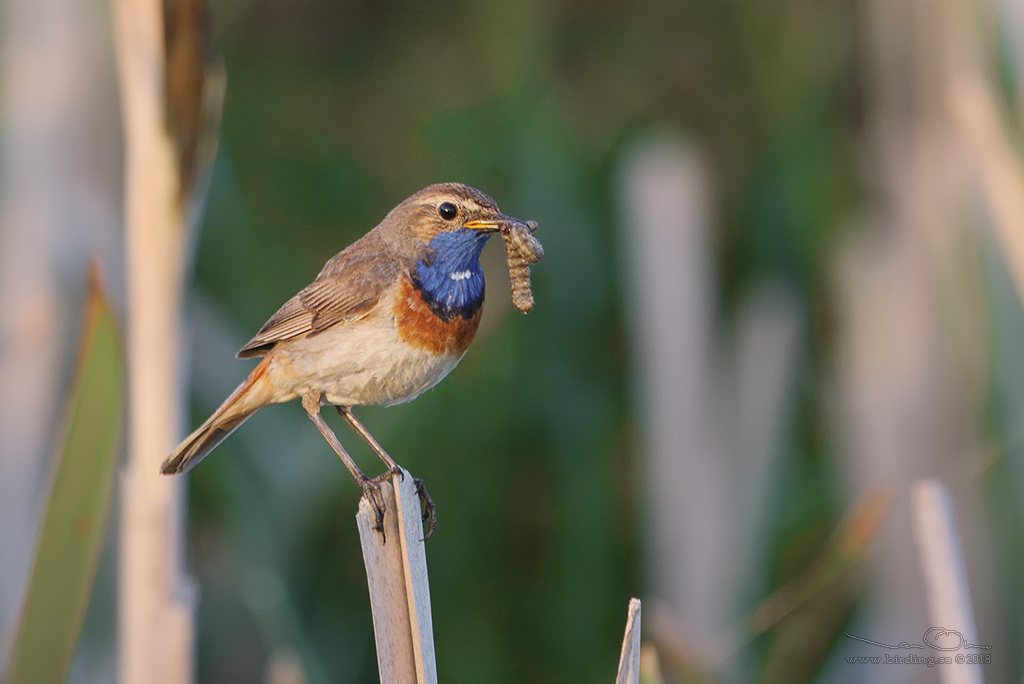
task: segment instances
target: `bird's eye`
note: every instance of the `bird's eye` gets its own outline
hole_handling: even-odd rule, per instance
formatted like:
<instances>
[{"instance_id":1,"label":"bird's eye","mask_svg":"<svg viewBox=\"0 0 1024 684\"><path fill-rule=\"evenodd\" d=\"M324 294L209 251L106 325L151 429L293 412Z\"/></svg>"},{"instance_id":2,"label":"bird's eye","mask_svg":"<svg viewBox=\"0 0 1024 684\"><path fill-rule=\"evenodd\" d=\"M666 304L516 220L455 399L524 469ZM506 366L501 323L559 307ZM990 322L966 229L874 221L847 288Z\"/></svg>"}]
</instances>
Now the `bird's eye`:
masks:
<instances>
[{"instance_id":1,"label":"bird's eye","mask_svg":"<svg viewBox=\"0 0 1024 684\"><path fill-rule=\"evenodd\" d=\"M449 202L445 202L439 205L438 210L440 217L446 220L451 220L455 218L457 214L457 207L453 204Z\"/></svg>"}]
</instances>

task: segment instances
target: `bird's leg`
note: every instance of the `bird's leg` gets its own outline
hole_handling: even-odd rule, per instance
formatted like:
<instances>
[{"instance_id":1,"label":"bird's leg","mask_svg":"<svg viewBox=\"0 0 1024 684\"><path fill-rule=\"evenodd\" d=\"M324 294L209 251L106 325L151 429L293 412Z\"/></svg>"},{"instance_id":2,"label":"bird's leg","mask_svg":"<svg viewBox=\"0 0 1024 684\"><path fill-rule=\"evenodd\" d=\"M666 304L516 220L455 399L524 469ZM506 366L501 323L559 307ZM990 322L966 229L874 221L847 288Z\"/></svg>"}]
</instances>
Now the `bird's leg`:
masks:
<instances>
[{"instance_id":1,"label":"bird's leg","mask_svg":"<svg viewBox=\"0 0 1024 684\"><path fill-rule=\"evenodd\" d=\"M389 468L388 472L381 476L385 479L393 474L402 474L401 468L387 453L356 417L348 406L336 406L337 411L371 448L374 452ZM429 538L436 529L436 506L426 490L423 480L414 477L415 487L423 507L422 520L428 523L428 527L425 537Z\"/></svg>"},{"instance_id":2,"label":"bird's leg","mask_svg":"<svg viewBox=\"0 0 1024 684\"><path fill-rule=\"evenodd\" d=\"M385 478L393 474L401 474L401 468L386 452L369 432L353 414L350 407L344 406L336 406L337 411L370 447L377 456L388 466L389 470L385 475Z\"/></svg>"},{"instance_id":3,"label":"bird's leg","mask_svg":"<svg viewBox=\"0 0 1024 684\"><path fill-rule=\"evenodd\" d=\"M320 392L310 392L302 396L302 404L307 414L326 440L341 459L343 463L357 483L368 497L375 510L376 520L375 529L384 536L383 520L386 506L380 488L380 484L368 477L360 470L355 462L343 447L335 434L320 415Z\"/></svg>"}]
</instances>

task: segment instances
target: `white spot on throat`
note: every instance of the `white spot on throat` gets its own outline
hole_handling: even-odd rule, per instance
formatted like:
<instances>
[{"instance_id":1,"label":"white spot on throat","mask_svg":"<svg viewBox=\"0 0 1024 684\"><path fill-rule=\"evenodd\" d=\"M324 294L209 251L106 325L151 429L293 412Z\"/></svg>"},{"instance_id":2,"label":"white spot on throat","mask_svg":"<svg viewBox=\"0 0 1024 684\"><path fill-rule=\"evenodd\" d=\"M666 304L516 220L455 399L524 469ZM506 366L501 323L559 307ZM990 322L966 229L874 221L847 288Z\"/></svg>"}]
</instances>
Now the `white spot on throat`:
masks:
<instances>
[{"instance_id":1,"label":"white spot on throat","mask_svg":"<svg viewBox=\"0 0 1024 684\"><path fill-rule=\"evenodd\" d=\"M454 281L461 281L469 279L472 275L471 270L467 270L452 272L450 275L450 279Z\"/></svg>"}]
</instances>

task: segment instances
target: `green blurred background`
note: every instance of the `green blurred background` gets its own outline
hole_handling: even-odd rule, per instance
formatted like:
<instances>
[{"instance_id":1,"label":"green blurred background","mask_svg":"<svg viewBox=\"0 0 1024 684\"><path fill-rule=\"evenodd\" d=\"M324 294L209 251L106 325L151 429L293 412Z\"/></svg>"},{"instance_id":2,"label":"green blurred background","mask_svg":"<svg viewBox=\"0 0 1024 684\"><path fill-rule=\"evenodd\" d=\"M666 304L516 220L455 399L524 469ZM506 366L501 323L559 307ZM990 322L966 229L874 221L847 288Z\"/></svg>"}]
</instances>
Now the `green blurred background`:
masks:
<instances>
[{"instance_id":1,"label":"green blurred background","mask_svg":"<svg viewBox=\"0 0 1024 684\"><path fill-rule=\"evenodd\" d=\"M460 366L439 386L409 405L357 413L391 455L426 483L438 507L438 532L427 544L439 680L445 682L612 682L630 596L645 599L645 639L657 646L667 681L936 681L931 668L857 668L842 658L875 654L843 636L843 628L886 643L913 642L930 623L912 533L910 487L921 476L937 476L949 487L958 516L981 642L993 645L987 681L1021 681L1024 670L1024 514L1018 493L1024 482L1023 264L1012 237L1024 230L1021 166L1024 12L1007 2L896 0L689 0L685 2L361 2L230 0L210 5L212 35L228 76L224 113L188 301L191 427L203 420L251 369L232 354L334 254L366 232L403 198L432 182L462 181L491 194L507 214L537 221L546 256L532 271L536 308L526 317L511 308L502 246L494 240L483 253L489 295L480 334ZM190 475L187 566L200 585L196 650L201 683L378 680L365 575L354 518L360 492L297 404L263 409ZM683 206L697 236L679 261L682 281L645 261L633 163L651 148L682 156L698 179ZM656 380L678 377L647 353L657 347L645 288L656 288L666 318L682 326L678 350L691 400L684 423L702 430L659 454ZM658 493L659 461L687 462L677 495L693 502L682 520ZM368 473L379 465L337 416L324 414ZM757 392L760 367L779 372L773 389ZM758 407L772 409L761 431L745 428ZM714 621L695 609L702 593L718 606ZM110 558L97 594L110 602ZM95 146L113 159L119 143L100 137ZM96 604L86 630L108 628ZM701 584L717 566L722 586ZM678 549L664 546L678 527Z\"/></svg>"},{"instance_id":2,"label":"green blurred background","mask_svg":"<svg viewBox=\"0 0 1024 684\"><path fill-rule=\"evenodd\" d=\"M500 244L488 247L488 316L478 341L451 378L410 406L360 412L370 429L398 460L426 481L439 507L439 532L428 545L440 680L455 682L609 681L613 675L628 597L658 595L644 561L644 493L643 436L631 397L630 296L625 276L628 211L617 188L623 158L632 143L668 133L699 148L709 179L713 326L727 328L745 291L767 278L784 285L801 317L778 484L768 495L764 566L752 568L738 604L747 608L819 557L850 501L838 474L823 394L840 315L830 272L843 238L856 224L877 189L864 167L871 151L870 6L855 2L757 2L301 3L235 2L210 8L229 83L207 215L198 246L195 291L236 348L286 299L306 283L329 256L361 235L402 198L428 183L455 179L483 188L510 214L539 221L547 256L534 270L536 311L525 318L510 308ZM359 491L294 405L264 411L191 478L190 563L202 585L198 640L200 682L255 681L280 649L297 651L310 681L372 681L376 674L370 617L353 517ZM248 370L209 348L201 325L194 339L197 384L230 375L193 402L195 425ZM819 672L853 600L829 595L819 601L825 641L792 654L792 674ZM779 647L769 636L732 655L732 677L770 679ZM336 420L340 433L371 469L376 463ZM713 654L696 653L698 667L724 672Z\"/></svg>"},{"instance_id":3,"label":"green blurred background","mask_svg":"<svg viewBox=\"0 0 1024 684\"><path fill-rule=\"evenodd\" d=\"M207 216L198 248L196 287L243 338L308 281L327 258L365 232L402 198L433 181L458 180L486 190L510 214L539 221L547 258L534 269L535 311L525 318L510 308L500 244L488 247L488 322L461 366L441 385L409 406L360 412L370 429L396 458L426 482L439 507L439 531L428 545L440 680L453 682L600 681L613 677L628 597L643 592L641 463L628 393L622 261L613 183L624 145L656 126L674 127L701 141L716 172L715 242L720 249L720 305L727 311L735 291L760 270L779 272L805 293L804 306L828 322L828 302L815 301L815 283L841 218L859 198L851 150L860 116L854 3L413 3L253 2L211 7L229 84ZM297 647L329 681L373 681L375 665L369 610L353 517L359 491L294 405L264 410L254 424L288 412L308 441L275 440L274 454L256 455L243 439L231 439L191 478L191 559L202 584L199 639L200 681L255 681L269 648ZM820 418L808 393L790 449L806 475L787 492L808 550L819 544L839 509L819 465L828 454L814 438ZM244 594L255 565L272 574L284 594L269 614L253 614ZM317 471L322 486L316 496L281 484L296 471ZM373 460L336 420L341 437L373 468ZM254 470L254 457L286 462L267 473ZM810 356L801 370L812 383L818 369ZM198 401L194 424L216 406ZM193 355L205 354L204 339L196 338Z\"/></svg>"}]
</instances>

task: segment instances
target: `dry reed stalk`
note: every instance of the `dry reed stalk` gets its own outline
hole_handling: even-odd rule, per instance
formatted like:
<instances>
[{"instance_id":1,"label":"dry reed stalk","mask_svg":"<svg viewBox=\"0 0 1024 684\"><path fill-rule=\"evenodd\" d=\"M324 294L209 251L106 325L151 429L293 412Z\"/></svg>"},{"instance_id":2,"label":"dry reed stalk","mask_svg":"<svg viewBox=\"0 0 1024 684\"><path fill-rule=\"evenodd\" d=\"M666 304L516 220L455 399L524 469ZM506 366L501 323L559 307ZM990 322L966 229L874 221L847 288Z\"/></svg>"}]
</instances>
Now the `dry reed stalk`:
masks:
<instances>
[{"instance_id":1,"label":"dry reed stalk","mask_svg":"<svg viewBox=\"0 0 1024 684\"><path fill-rule=\"evenodd\" d=\"M641 603L639 599L633 597L629 603L625 632L621 650L616 680L616 684L639 684L640 678L641 634Z\"/></svg>"},{"instance_id":2,"label":"dry reed stalk","mask_svg":"<svg viewBox=\"0 0 1024 684\"><path fill-rule=\"evenodd\" d=\"M963 642L955 655L963 658L985 652L967 646L979 643L962 551L952 503L945 487L936 480L927 479L916 482L912 490L915 535L927 597L932 627L957 633ZM943 684L983 684L983 665L958 662L937 667ZM952 651L941 653L954 658Z\"/></svg>"},{"instance_id":3,"label":"dry reed stalk","mask_svg":"<svg viewBox=\"0 0 1024 684\"><path fill-rule=\"evenodd\" d=\"M1015 283L1020 301L1024 304L1024 166L1008 136L1001 121L992 91L979 78L963 75L955 80L950 90L950 106L964 143L963 147L980 187L998 241Z\"/></svg>"},{"instance_id":4,"label":"dry reed stalk","mask_svg":"<svg viewBox=\"0 0 1024 684\"><path fill-rule=\"evenodd\" d=\"M424 545L424 533L419 497L412 476L404 469L402 474L381 485L386 508L382 532L376 529L376 512L366 497L361 500L357 520L367 574L373 619L381 684L436 684L437 680L428 578Z\"/></svg>"},{"instance_id":5,"label":"dry reed stalk","mask_svg":"<svg viewBox=\"0 0 1024 684\"><path fill-rule=\"evenodd\" d=\"M720 395L713 369L716 363L713 324L713 279L709 241L710 211L709 177L700 151L684 141L666 137L642 141L625 155L620 174L620 193L624 231L625 267L630 287L630 310L637 371L636 395L645 451L648 562L651 587L684 620L696 649L717 662L719 631L728 624L731 598L737 594L729 579L736 566L735 475L716 426L716 408Z\"/></svg>"},{"instance_id":6,"label":"dry reed stalk","mask_svg":"<svg viewBox=\"0 0 1024 684\"><path fill-rule=\"evenodd\" d=\"M119 680L126 684L185 684L193 680L193 592L181 569L181 480L160 476L159 465L174 443L180 423L179 344L181 337L180 313L186 254L186 234L179 192L179 175L174 144L166 126L163 6L158 0L117 0L112 7L125 132L125 206L128 309L127 334L130 403L129 454L122 481L119 616Z\"/></svg>"}]
</instances>

